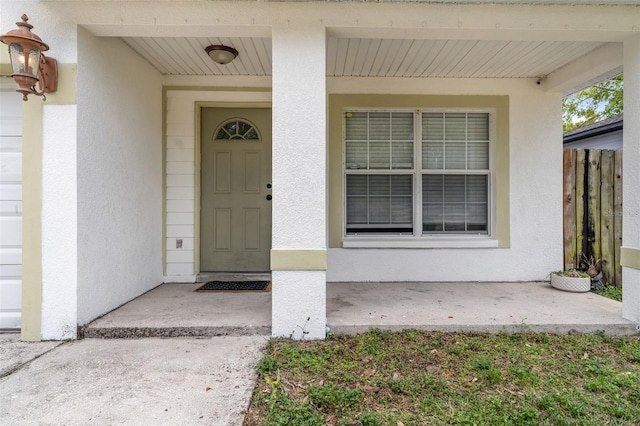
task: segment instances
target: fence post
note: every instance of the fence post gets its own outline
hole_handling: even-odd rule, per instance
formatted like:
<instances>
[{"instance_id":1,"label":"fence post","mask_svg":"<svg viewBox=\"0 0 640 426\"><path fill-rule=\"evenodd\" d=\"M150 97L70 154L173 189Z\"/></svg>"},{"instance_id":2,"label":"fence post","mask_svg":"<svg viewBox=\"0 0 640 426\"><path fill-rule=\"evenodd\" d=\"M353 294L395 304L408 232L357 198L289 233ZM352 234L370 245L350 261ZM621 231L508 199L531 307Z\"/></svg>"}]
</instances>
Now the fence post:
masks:
<instances>
[{"instance_id":1,"label":"fence post","mask_svg":"<svg viewBox=\"0 0 640 426\"><path fill-rule=\"evenodd\" d=\"M564 210L563 230L564 248L564 269L573 269L579 266L579 258L577 257L576 234L576 230L575 226L576 220L576 149L565 149L563 152L563 174L564 180L563 191L564 202L563 200Z\"/></svg>"},{"instance_id":2,"label":"fence post","mask_svg":"<svg viewBox=\"0 0 640 426\"><path fill-rule=\"evenodd\" d=\"M614 220L614 176L615 160L614 151L610 150L603 150L601 154L601 164L600 171L601 177L600 181L601 203L601 263L600 267L603 274L603 282L612 284L616 283L614 273L615 269Z\"/></svg>"},{"instance_id":3,"label":"fence post","mask_svg":"<svg viewBox=\"0 0 640 426\"><path fill-rule=\"evenodd\" d=\"M614 187L614 201L613 205L614 221L615 266L615 285L618 287L622 286L622 268L620 262L620 248L622 244L622 205L623 201L622 196L622 188L623 184L622 179L623 150L619 150L615 152Z\"/></svg>"}]
</instances>

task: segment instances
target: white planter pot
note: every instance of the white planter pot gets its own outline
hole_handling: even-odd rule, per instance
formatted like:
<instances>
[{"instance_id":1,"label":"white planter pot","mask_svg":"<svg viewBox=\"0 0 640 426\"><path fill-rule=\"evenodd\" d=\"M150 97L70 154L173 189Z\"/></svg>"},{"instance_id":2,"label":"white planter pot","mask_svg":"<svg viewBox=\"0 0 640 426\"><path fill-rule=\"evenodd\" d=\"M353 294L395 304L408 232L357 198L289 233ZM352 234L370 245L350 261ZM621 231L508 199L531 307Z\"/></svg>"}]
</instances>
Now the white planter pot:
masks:
<instances>
[{"instance_id":1,"label":"white planter pot","mask_svg":"<svg viewBox=\"0 0 640 426\"><path fill-rule=\"evenodd\" d=\"M555 288L561 290L573 292L586 292L590 291L591 287L591 279L588 277L572 277L556 275L555 273L551 273L551 285Z\"/></svg>"}]
</instances>

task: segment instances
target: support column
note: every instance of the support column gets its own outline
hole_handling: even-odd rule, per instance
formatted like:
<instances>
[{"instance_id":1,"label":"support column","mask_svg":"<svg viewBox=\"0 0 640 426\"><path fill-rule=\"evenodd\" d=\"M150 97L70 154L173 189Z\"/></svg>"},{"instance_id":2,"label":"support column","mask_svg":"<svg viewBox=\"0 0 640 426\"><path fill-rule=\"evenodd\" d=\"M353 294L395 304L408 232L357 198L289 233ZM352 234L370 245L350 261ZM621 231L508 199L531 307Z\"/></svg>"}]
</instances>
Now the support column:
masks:
<instances>
[{"instance_id":1,"label":"support column","mask_svg":"<svg viewBox=\"0 0 640 426\"><path fill-rule=\"evenodd\" d=\"M42 213L42 101L38 99L31 99L27 102L23 102L22 111L23 123L22 136L23 148L22 179L23 196L22 263L22 298L21 321L21 340L26 341L41 341L42 311Z\"/></svg>"},{"instance_id":2,"label":"support column","mask_svg":"<svg viewBox=\"0 0 640 426\"><path fill-rule=\"evenodd\" d=\"M624 106L623 153L623 232L621 255L621 261L623 268L623 317L640 324L640 170L638 166L640 162L640 36L635 35L624 42Z\"/></svg>"},{"instance_id":3,"label":"support column","mask_svg":"<svg viewBox=\"0 0 640 426\"><path fill-rule=\"evenodd\" d=\"M52 340L75 339L77 335L77 322L78 231L77 224L78 206L77 202L76 117L76 105L44 105L43 110L42 211L42 320L41 330L43 340Z\"/></svg>"},{"instance_id":4,"label":"support column","mask_svg":"<svg viewBox=\"0 0 640 426\"><path fill-rule=\"evenodd\" d=\"M271 256L272 278L272 335L290 337L297 339L324 339L326 332L326 233L326 43L325 28L318 22L285 22L273 28L272 40L273 74L273 162L272 249Z\"/></svg>"},{"instance_id":5,"label":"support column","mask_svg":"<svg viewBox=\"0 0 640 426\"><path fill-rule=\"evenodd\" d=\"M23 102L23 262L21 339L27 341L72 339L77 337L77 200L76 127L75 64L58 63L58 91L47 95L47 101L31 96L28 102Z\"/></svg>"}]
</instances>

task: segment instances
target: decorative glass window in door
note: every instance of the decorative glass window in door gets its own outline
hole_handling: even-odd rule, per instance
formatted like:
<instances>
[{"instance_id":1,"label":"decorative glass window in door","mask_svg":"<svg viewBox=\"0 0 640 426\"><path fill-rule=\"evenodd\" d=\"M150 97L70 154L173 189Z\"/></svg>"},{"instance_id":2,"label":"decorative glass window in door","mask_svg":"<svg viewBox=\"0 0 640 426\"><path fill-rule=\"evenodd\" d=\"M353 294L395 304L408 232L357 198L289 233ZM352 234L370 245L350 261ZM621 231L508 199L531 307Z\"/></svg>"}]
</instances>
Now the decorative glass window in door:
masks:
<instances>
[{"instance_id":1,"label":"decorative glass window in door","mask_svg":"<svg viewBox=\"0 0 640 426\"><path fill-rule=\"evenodd\" d=\"M256 127L247 120L239 118L233 118L222 123L215 131L212 139L218 141L231 141L235 140L240 141L260 141L260 136Z\"/></svg>"}]
</instances>

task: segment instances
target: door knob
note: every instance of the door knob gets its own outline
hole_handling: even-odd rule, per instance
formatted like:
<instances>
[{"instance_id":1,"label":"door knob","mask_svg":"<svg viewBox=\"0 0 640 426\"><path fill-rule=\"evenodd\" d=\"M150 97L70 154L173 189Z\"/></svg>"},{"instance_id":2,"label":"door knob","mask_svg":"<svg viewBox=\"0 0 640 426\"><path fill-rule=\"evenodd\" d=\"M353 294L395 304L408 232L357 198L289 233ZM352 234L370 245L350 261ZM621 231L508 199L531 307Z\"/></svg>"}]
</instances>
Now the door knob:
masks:
<instances>
[{"instance_id":1,"label":"door knob","mask_svg":"<svg viewBox=\"0 0 640 426\"><path fill-rule=\"evenodd\" d=\"M272 195L268 194L270 195L266 195L266 199L269 201L272 200Z\"/></svg>"}]
</instances>

